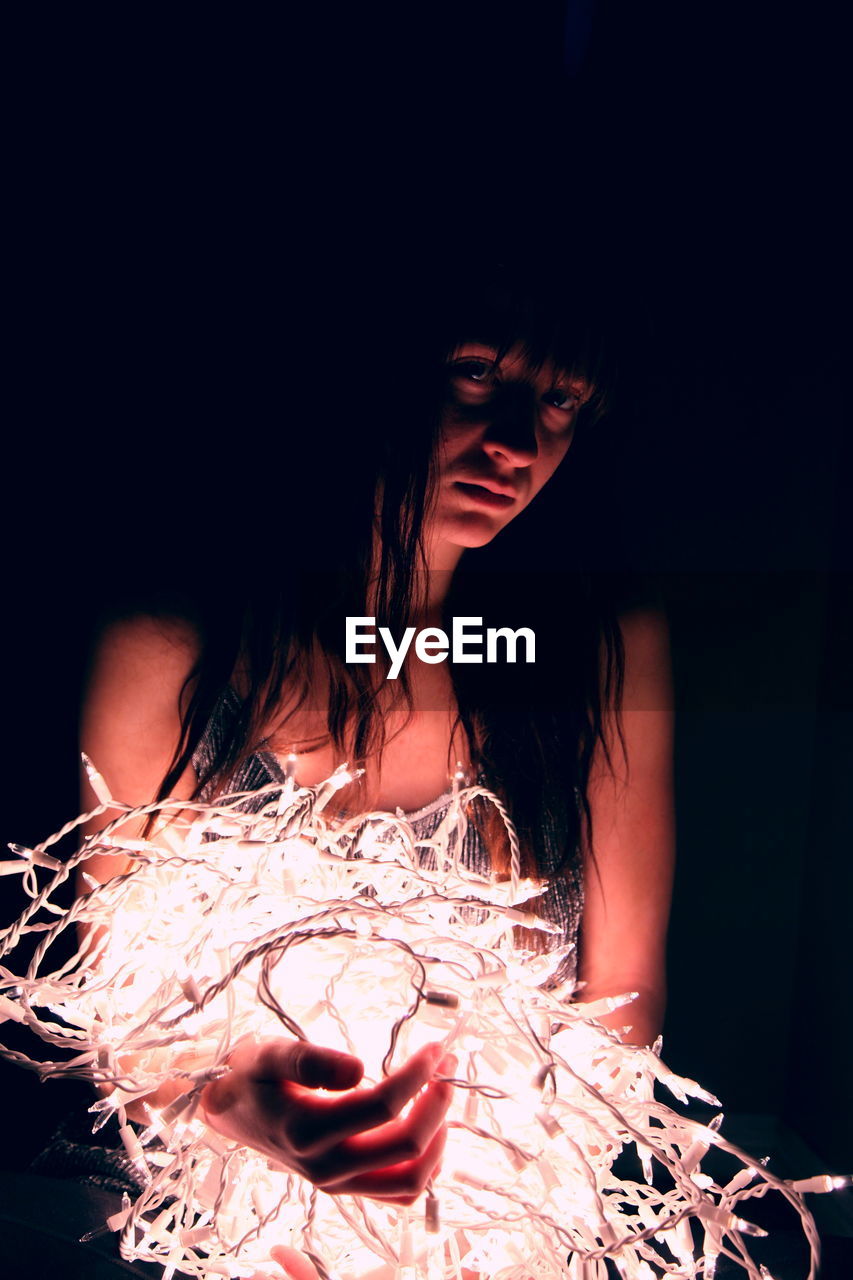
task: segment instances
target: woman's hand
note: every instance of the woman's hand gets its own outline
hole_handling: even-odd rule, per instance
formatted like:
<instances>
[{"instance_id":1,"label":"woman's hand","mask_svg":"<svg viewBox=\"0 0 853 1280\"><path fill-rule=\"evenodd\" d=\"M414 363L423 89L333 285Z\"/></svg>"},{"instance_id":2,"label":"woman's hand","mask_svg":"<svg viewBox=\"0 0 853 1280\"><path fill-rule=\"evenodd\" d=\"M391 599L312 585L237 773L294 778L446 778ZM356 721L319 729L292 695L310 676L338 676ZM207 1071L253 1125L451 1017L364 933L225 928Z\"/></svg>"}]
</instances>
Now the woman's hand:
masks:
<instances>
[{"instance_id":1,"label":"woman's hand","mask_svg":"<svg viewBox=\"0 0 853 1280\"><path fill-rule=\"evenodd\" d=\"M287 1246L278 1246L271 1250L271 1260L278 1264L289 1280L319 1280L318 1273L311 1261L303 1254ZM256 1272L250 1280L274 1280L268 1272ZM281 1280L280 1273L276 1271L275 1280Z\"/></svg>"},{"instance_id":2,"label":"woman's hand","mask_svg":"<svg viewBox=\"0 0 853 1280\"><path fill-rule=\"evenodd\" d=\"M201 1099L207 1122L218 1132L274 1159L329 1193L361 1195L405 1206L416 1201L438 1165L446 1139L444 1119L452 1097L452 1084L431 1080L435 1073L449 1075L456 1069L455 1059L436 1044L426 1046L377 1085L358 1089L364 1065L352 1055L298 1041L275 1040L240 1044L229 1058L230 1073L206 1086ZM405 1120L398 1117L409 1100L415 1099ZM316 1090L335 1090L337 1098Z\"/></svg>"}]
</instances>

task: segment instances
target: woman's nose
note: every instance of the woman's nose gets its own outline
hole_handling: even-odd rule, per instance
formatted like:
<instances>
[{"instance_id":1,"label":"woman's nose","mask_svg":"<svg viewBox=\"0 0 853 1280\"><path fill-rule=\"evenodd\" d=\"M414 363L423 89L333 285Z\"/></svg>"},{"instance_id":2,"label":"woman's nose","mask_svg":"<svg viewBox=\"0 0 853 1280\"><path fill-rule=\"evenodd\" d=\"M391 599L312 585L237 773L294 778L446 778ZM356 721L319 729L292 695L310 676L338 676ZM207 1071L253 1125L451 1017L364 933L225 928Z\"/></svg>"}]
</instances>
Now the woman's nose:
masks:
<instances>
[{"instance_id":1,"label":"woman's nose","mask_svg":"<svg viewBox=\"0 0 853 1280\"><path fill-rule=\"evenodd\" d=\"M483 446L490 456L503 458L514 466L528 466L538 457L536 400L530 388L520 386L514 387L505 386L495 407L495 411L484 436Z\"/></svg>"}]
</instances>

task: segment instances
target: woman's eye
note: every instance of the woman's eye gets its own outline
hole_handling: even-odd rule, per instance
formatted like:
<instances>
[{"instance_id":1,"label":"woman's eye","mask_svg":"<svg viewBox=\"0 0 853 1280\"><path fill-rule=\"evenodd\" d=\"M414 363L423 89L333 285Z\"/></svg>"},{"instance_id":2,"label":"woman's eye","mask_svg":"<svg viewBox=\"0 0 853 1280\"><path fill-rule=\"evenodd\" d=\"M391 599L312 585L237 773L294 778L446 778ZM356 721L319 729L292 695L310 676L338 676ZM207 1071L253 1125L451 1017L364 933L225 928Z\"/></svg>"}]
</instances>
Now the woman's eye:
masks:
<instances>
[{"instance_id":1,"label":"woman's eye","mask_svg":"<svg viewBox=\"0 0 853 1280\"><path fill-rule=\"evenodd\" d=\"M572 412L579 408L581 403L581 398L578 392L567 389L553 389L543 396L543 402L552 407L565 412Z\"/></svg>"},{"instance_id":2,"label":"woman's eye","mask_svg":"<svg viewBox=\"0 0 853 1280\"><path fill-rule=\"evenodd\" d=\"M495 371L495 363L484 359L476 359L470 358L454 362L452 366L453 375L480 384L489 382Z\"/></svg>"}]
</instances>

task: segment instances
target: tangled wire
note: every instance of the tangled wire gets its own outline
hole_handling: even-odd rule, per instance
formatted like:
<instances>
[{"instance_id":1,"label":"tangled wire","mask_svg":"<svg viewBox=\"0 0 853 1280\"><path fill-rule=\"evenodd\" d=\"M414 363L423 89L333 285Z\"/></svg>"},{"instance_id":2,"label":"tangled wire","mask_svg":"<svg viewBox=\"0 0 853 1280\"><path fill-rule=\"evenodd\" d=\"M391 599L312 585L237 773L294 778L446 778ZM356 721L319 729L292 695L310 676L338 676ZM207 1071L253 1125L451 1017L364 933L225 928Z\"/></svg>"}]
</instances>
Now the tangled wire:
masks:
<instances>
[{"instance_id":1,"label":"tangled wire","mask_svg":"<svg viewBox=\"0 0 853 1280\"><path fill-rule=\"evenodd\" d=\"M749 1221L746 1202L775 1189L795 1205L811 1247L810 1280L815 1276L819 1241L801 1193L849 1185L849 1178L784 1181L723 1139L716 1121L703 1125L662 1103L654 1090L718 1105L698 1084L670 1073L654 1049L631 1047L596 1020L632 997L585 1004L555 980L568 948L538 954L517 944L515 926L555 932L534 910L543 884L520 879L516 836L497 798L481 787L458 788L442 825L429 840L418 840L405 818L377 812L343 820L325 814L331 795L351 777L343 767L315 789L277 783L261 792L225 796L212 803L167 801L134 809L114 801L93 766L88 766L101 804L31 850L12 845L16 860L0 864L3 874L21 873L29 905L1 937L3 960L27 934L41 935L24 974L0 966L0 1019L21 1022L56 1055L32 1057L0 1045L0 1054L45 1077L76 1077L112 1088L92 1106L95 1128L114 1116L144 1189L108 1222L121 1236L122 1257L161 1262L166 1280L177 1271L203 1279L250 1276L284 1237L311 1258L322 1277L351 1280L406 1276L462 1280L463 1268L494 1280L605 1280L608 1257L625 1280L712 1276L717 1257L726 1255L761 1280L745 1241L764 1232ZM430 1040L442 1039L460 1061L442 1173L428 1186L423 1206L403 1209L355 1196L322 1193L295 1173L211 1131L197 1107L204 1084L226 1072L228 1055L242 1038L284 1034L347 1051L364 1061L366 1083L375 1083ZM460 860L468 807L477 796L496 804L508 826L511 876L502 882L472 873ZM108 809L119 814L63 862L48 852L57 842ZM140 1132L128 1121L126 1107L175 1080L185 1092L163 1108L147 1105L149 1124ZM723 1185L700 1166L711 1146L729 1153L735 1168ZM79 869L88 889L68 910L56 905L57 890ZM123 871L103 883L85 875L85 862L112 854ZM47 951L76 925L74 955L47 973ZM151 839L124 838L130 820L155 815Z\"/></svg>"}]
</instances>

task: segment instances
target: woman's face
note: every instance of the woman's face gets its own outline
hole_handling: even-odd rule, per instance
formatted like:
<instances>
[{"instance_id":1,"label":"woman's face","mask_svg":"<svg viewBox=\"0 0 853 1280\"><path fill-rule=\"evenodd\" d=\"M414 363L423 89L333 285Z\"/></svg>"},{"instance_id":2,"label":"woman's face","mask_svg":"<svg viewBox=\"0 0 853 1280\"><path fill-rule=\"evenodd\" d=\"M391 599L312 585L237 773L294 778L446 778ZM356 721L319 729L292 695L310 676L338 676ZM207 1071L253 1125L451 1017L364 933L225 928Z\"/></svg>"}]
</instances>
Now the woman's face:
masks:
<instances>
[{"instance_id":1,"label":"woman's face","mask_svg":"<svg viewBox=\"0 0 853 1280\"><path fill-rule=\"evenodd\" d=\"M483 546L525 509L552 476L570 447L579 410L590 392L583 383L564 374L550 362L539 368L531 367L519 346L512 347L501 359L494 347L468 342L455 351L447 366L447 390L438 447L436 494L426 533L433 545L463 548Z\"/></svg>"}]
</instances>

